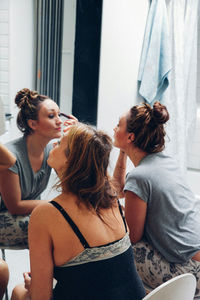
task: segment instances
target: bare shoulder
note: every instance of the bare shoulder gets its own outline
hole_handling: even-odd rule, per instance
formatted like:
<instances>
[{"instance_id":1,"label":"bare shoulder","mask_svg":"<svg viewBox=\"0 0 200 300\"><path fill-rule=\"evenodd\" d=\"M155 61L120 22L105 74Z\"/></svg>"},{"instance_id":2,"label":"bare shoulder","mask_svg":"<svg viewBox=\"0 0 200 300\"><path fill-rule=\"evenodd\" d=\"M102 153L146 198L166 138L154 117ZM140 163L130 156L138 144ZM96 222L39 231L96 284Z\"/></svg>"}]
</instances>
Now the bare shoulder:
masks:
<instances>
[{"instance_id":1,"label":"bare shoulder","mask_svg":"<svg viewBox=\"0 0 200 300\"><path fill-rule=\"evenodd\" d=\"M52 205L50 204L52 203L46 202L48 203L43 203L34 208L33 212L32 210L30 221L32 222L36 220L39 221L43 221L44 223L50 219L51 219L53 214L54 214L54 210Z\"/></svg>"}]
</instances>

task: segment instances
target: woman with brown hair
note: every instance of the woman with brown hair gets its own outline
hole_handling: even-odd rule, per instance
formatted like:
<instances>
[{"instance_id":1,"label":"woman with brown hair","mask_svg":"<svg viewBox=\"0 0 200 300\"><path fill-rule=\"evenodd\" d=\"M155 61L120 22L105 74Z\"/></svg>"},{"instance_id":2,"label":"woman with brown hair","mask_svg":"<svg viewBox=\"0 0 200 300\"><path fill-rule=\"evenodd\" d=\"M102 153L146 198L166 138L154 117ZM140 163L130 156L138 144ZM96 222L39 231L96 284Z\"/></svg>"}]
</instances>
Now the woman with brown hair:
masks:
<instances>
[{"instance_id":1,"label":"woman with brown hair","mask_svg":"<svg viewBox=\"0 0 200 300\"><path fill-rule=\"evenodd\" d=\"M61 120L59 116L60 111L56 103L47 96L41 95L36 92L25 88L18 92L15 98L15 102L19 108L19 112L17 118L17 125L23 134L23 136L13 141L9 142L6 146L13 154L16 158L15 164L0 173L0 199L1 203L0 212L0 248L6 248L19 249L28 248L28 238L27 233L30 214L37 205L43 203L40 199L40 195L46 187L50 176L51 169L47 164L47 158L52 147L49 143L52 139L61 137Z\"/></svg>"},{"instance_id":2,"label":"woman with brown hair","mask_svg":"<svg viewBox=\"0 0 200 300\"><path fill-rule=\"evenodd\" d=\"M197 279L197 293L199 292L200 284L200 228L199 203L185 182L178 167L176 162L170 157L165 155L163 151L165 144L165 135L164 124L169 120L169 115L165 106L158 102L155 102L152 108L147 104L137 105L131 108L128 112L121 116L119 123L114 130L114 145L120 149L120 152L114 173L114 177L115 183L121 196L125 198L125 215L130 231L130 236L133 247L137 269L143 281L150 286L154 288L169 279L180 274L189 272L194 274ZM126 162L128 156L135 167L126 175Z\"/></svg>"},{"instance_id":3,"label":"woman with brown hair","mask_svg":"<svg viewBox=\"0 0 200 300\"><path fill-rule=\"evenodd\" d=\"M28 273L24 274L26 291L22 286L15 287L11 300L21 299L42 300L65 300L69 299L78 300L82 299L93 300L126 300L141 299L146 295L143 287L134 265L134 259L126 223L124 218L109 176L107 171L112 142L109 136L102 131L98 131L87 125L78 123L69 128L67 133L49 154L48 164L57 171L60 181L61 194L52 201L37 207L31 215L29 227L29 236L31 271L31 279ZM58 281L52 294L53 276Z\"/></svg>"}]
</instances>

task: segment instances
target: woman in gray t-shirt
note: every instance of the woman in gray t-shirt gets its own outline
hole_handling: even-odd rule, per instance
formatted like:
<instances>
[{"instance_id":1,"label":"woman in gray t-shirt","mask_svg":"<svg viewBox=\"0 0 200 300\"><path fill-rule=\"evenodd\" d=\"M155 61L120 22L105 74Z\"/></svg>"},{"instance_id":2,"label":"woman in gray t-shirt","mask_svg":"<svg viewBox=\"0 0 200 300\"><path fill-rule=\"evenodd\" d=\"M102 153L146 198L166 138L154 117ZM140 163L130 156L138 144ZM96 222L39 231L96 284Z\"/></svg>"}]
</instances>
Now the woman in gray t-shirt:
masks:
<instances>
[{"instance_id":1,"label":"woman in gray t-shirt","mask_svg":"<svg viewBox=\"0 0 200 300\"><path fill-rule=\"evenodd\" d=\"M39 204L46 200L40 200L40 195L46 187L50 176L51 169L47 164L47 160L51 147L48 143L53 139L61 137L61 122L59 108L56 103L47 96L41 95L34 91L25 88L16 94L15 101L20 110L17 117L17 126L24 133L22 137L7 144L7 148L15 155L16 161L14 165L7 170L0 173L0 189L1 199L0 222L0 248L5 248L20 249L28 247L27 236L27 231L30 212Z\"/></svg>"},{"instance_id":2,"label":"woman in gray t-shirt","mask_svg":"<svg viewBox=\"0 0 200 300\"><path fill-rule=\"evenodd\" d=\"M128 112L121 116L119 123L114 130L114 145L120 149L120 152L113 176L113 179L121 197L125 197L125 215L130 231L130 236L134 251L137 269L143 281L153 288L173 277L188 272L193 273L197 279L197 293L199 292L200 286L200 219L199 214L200 208L200 204L186 184L176 163L172 158L163 154L165 142L164 138L165 136L164 124L168 121L169 115L166 107L158 102L155 102L152 109L148 104L137 105L131 108ZM126 161L128 155L134 166L133 170L126 175Z\"/></svg>"}]
</instances>

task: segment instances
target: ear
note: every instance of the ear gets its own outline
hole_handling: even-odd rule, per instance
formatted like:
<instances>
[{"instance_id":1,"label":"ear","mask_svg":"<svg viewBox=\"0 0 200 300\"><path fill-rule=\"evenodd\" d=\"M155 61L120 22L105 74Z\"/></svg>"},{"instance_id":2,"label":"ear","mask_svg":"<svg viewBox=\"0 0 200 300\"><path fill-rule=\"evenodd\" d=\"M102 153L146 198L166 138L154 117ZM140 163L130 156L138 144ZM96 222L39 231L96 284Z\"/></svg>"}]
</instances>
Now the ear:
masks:
<instances>
[{"instance_id":1,"label":"ear","mask_svg":"<svg viewBox=\"0 0 200 300\"><path fill-rule=\"evenodd\" d=\"M28 119L30 120L27 121L29 127L33 130L35 130L37 125L37 120Z\"/></svg>"},{"instance_id":2,"label":"ear","mask_svg":"<svg viewBox=\"0 0 200 300\"><path fill-rule=\"evenodd\" d=\"M132 143L134 141L135 137L134 133L129 133L128 138L128 143Z\"/></svg>"}]
</instances>

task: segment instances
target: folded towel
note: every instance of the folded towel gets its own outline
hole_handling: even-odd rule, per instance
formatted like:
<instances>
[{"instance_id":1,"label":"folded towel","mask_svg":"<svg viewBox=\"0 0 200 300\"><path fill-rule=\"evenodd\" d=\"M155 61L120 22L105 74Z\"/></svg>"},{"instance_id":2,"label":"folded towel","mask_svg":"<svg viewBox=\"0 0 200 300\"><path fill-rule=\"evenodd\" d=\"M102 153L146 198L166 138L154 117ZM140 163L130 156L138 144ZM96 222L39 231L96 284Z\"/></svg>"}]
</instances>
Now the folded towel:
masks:
<instances>
[{"instance_id":1,"label":"folded towel","mask_svg":"<svg viewBox=\"0 0 200 300\"><path fill-rule=\"evenodd\" d=\"M0 98L0 135L4 134L5 132L5 114L3 104L1 97Z\"/></svg>"},{"instance_id":2,"label":"folded towel","mask_svg":"<svg viewBox=\"0 0 200 300\"><path fill-rule=\"evenodd\" d=\"M147 19L143 44L142 52L140 62L138 78L139 84L139 93L146 101L150 103L156 100L161 100L163 93L168 86L169 82L168 77L169 72L171 68L171 59L169 33L167 12L165 0L152 0Z\"/></svg>"}]
</instances>

